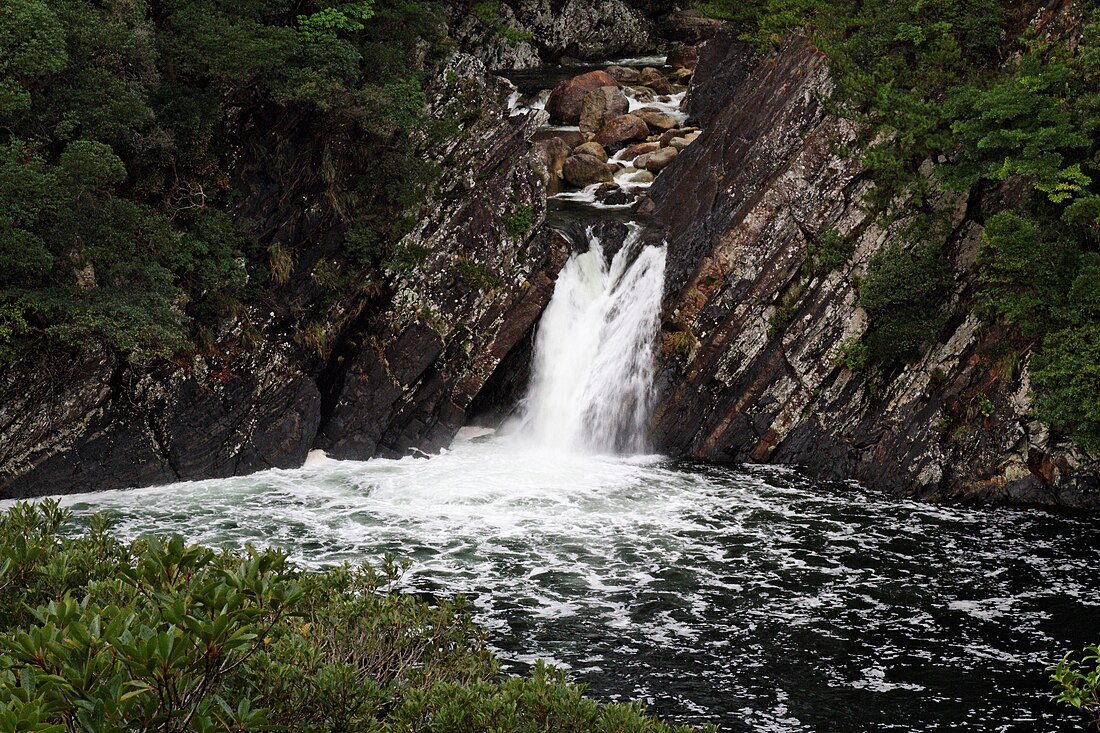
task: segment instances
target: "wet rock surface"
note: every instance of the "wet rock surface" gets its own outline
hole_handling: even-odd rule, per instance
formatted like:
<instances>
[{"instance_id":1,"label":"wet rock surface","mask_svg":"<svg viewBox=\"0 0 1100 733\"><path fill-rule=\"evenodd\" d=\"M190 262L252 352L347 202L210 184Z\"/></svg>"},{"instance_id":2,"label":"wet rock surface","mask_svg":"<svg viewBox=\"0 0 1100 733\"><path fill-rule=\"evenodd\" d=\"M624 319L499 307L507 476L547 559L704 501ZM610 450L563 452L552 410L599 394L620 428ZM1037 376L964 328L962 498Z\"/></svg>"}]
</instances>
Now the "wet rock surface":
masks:
<instances>
[{"instance_id":1,"label":"wet rock surface","mask_svg":"<svg viewBox=\"0 0 1100 733\"><path fill-rule=\"evenodd\" d=\"M618 87L605 86L589 91L582 99L579 117L579 127L581 132L594 133L601 129L610 120L628 112L630 104L628 99Z\"/></svg>"},{"instance_id":2,"label":"wet rock surface","mask_svg":"<svg viewBox=\"0 0 1100 733\"><path fill-rule=\"evenodd\" d=\"M762 62L734 38L722 34L705 44L688 102L689 115L705 129L656 180L643 207L665 225L669 238L669 260L655 431L660 451L718 462L769 462L798 464L816 476L856 480L903 495L929 499L1100 507L1100 466L1031 419L1027 363L1011 378L996 368L996 345L1004 336L968 314L951 319L918 363L891 366L881 374L853 373L838 359L843 342L863 334L868 320L856 304L855 282L873 255L900 235L880 228L862 205L870 185L856 158L837 153L856 138L849 122L828 115L820 102L832 90L826 60L802 38L789 38L778 53ZM955 266L954 305L973 303L975 258L982 231L963 198L949 203L959 212L944 246ZM855 253L839 271L808 274L807 248L828 229L855 239Z\"/></svg>"},{"instance_id":3,"label":"wet rock surface","mask_svg":"<svg viewBox=\"0 0 1100 733\"><path fill-rule=\"evenodd\" d=\"M974 296L974 261L982 233L965 196L949 203L959 212L943 247L955 265L955 313L919 361L873 374L851 372L838 359L842 345L867 329L853 286L873 255L899 237L870 218L863 204L870 185L856 158L838 152L856 139L849 122L828 115L822 103L832 90L826 61L807 41L793 37L766 59L706 19L653 2L622 11L618 3L566 2L563 20L549 17L547 3L505 2L500 21L516 28L540 27L533 41L501 46L484 38L478 57L457 54L446 71L485 104L483 114L435 156L445 172L435 200L400 246L419 255L414 267L391 267L383 287L338 305L318 354L296 341L289 306L251 315L267 334L258 346L243 349L240 328L220 335L218 353L152 369L119 362L111 355L16 365L0 376L0 498L137 486L300 465L310 449L320 448L341 459L399 455L445 447L472 411L503 414L521 392L535 326L573 243L566 234L543 225L549 193L557 210L582 199L607 208L599 233L611 255L626 236L623 222L649 216L667 237L669 250L654 435L661 452L718 462L796 463L817 476L854 479L904 495L922 498L1100 507L1100 465L1031 418L1027 362L1009 376L994 367L1001 333L967 315ZM280 156L255 146L240 165L241 212L299 253L281 299L309 302L319 296L311 269L341 247L342 229L325 204L317 172L323 147L307 116L289 110L269 110L241 122L254 138L274 141ZM487 72L484 62L533 66L546 56L652 50L674 38L666 67L619 66L568 73L541 95L547 109L504 107L516 89ZM854 240L855 252L839 271L812 273L806 252L828 230ZM621 13L597 43L588 33L603 12ZM452 93L439 80L429 92L429 104L441 109ZM548 120L574 129L545 129ZM516 230L521 210L530 226Z\"/></svg>"},{"instance_id":4,"label":"wet rock surface","mask_svg":"<svg viewBox=\"0 0 1100 733\"><path fill-rule=\"evenodd\" d=\"M185 479L226 477L271 468L299 466L310 449L319 423L320 397L316 384L290 361L287 349L271 346L252 353L197 359L185 369L141 374L107 356L97 359L34 365L38 378L29 385L17 364L0 383L0 433L4 438L0 452L0 499L166 483Z\"/></svg>"},{"instance_id":5,"label":"wet rock surface","mask_svg":"<svg viewBox=\"0 0 1100 733\"><path fill-rule=\"evenodd\" d=\"M595 135L594 142L605 147L617 150L627 143L646 139L649 133L649 129L644 120L632 114L624 114L611 119Z\"/></svg>"},{"instance_id":6,"label":"wet rock surface","mask_svg":"<svg viewBox=\"0 0 1100 733\"><path fill-rule=\"evenodd\" d=\"M612 182L613 178L613 169L598 157L584 153L571 155L563 164L563 174L566 181L573 186L581 188L595 184Z\"/></svg>"}]
</instances>

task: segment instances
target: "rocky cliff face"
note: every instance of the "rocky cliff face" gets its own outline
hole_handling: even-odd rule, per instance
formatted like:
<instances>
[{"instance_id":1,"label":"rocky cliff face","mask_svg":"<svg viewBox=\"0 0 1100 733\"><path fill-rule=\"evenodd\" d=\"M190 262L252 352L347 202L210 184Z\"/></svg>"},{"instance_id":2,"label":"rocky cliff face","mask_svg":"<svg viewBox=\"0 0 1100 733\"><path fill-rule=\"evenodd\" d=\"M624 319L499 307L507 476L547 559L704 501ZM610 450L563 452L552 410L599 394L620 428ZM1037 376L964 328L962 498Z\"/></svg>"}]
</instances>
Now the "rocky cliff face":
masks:
<instances>
[{"instance_id":1,"label":"rocky cliff face","mask_svg":"<svg viewBox=\"0 0 1100 733\"><path fill-rule=\"evenodd\" d=\"M466 51L482 59L492 69L524 69L568 57L584 60L599 60L656 52L671 42L695 43L712 34L718 25L692 11L679 9L681 4L670 0L644 0L638 3L621 0L506 0L489 12L472 12L471 8L461 3L452 6L452 35Z\"/></svg>"},{"instance_id":2,"label":"rocky cliff face","mask_svg":"<svg viewBox=\"0 0 1100 733\"><path fill-rule=\"evenodd\" d=\"M329 369L318 446L339 459L403 455L411 448L432 451L448 445L464 420L466 410L500 362L523 338L551 297L554 279L565 260L569 245L549 229L530 234L545 215L545 188L527 143L544 118L541 114L509 117L506 108L490 108L476 130L440 155L447 176L437 195L445 203L421 221L404 244L422 253L423 264L396 278L394 295L387 308L357 322ZM498 100L508 97L511 87L501 79L487 76L481 63L467 57L459 59L464 79L488 78L486 92ZM530 217L519 232L512 220L524 214ZM445 104L443 91L432 103Z\"/></svg>"},{"instance_id":3,"label":"rocky cliff face","mask_svg":"<svg viewBox=\"0 0 1100 733\"><path fill-rule=\"evenodd\" d=\"M871 375L852 373L838 359L843 342L863 334L868 320L857 306L854 283L876 251L897 240L903 221L885 231L869 218L862 204L871 185L855 158L840 151L855 138L849 123L827 114L821 102L832 91L826 60L804 39L791 38L774 57L758 58L727 34L706 43L691 96L692 112L706 131L655 183L647 207L668 231L670 252L659 401L654 421L658 449L705 460L794 463L827 478L852 478L905 495L929 499L1030 502L1074 506L1100 506L1098 463L1057 439L1029 415L1028 364L1009 364L997 348L1003 334L973 316L974 264L983 228L969 215L975 202L965 197L943 202L957 212L944 248L954 267L953 316L920 361ZM815 275L807 251L830 230L855 239L855 252L841 270ZM1012 199L1011 186L994 195Z\"/></svg>"},{"instance_id":4,"label":"rocky cliff face","mask_svg":"<svg viewBox=\"0 0 1100 733\"><path fill-rule=\"evenodd\" d=\"M569 244L538 227L545 212L545 190L528 142L539 120L510 115L505 103L512 87L490 75L480 61L460 53L442 70L428 97L434 115L453 102L456 88L480 105L449 143L431 151L446 172L426 215L398 247L411 256L404 267L392 267L383 281L353 290L327 305L321 281L344 236L323 176L340 153L340 140L295 110L252 110L244 120L236 187L246 193L237 213L259 223L267 244L281 244L294 253L294 265L277 299L231 322L208 353L185 363L147 367L123 363L109 355L15 365L0 377L0 499L239 475L267 468L299 466L315 446L341 457L360 458L446 444L463 423L464 411L501 359L522 340L548 299ZM321 325L305 339L302 308L322 313Z\"/></svg>"}]
</instances>

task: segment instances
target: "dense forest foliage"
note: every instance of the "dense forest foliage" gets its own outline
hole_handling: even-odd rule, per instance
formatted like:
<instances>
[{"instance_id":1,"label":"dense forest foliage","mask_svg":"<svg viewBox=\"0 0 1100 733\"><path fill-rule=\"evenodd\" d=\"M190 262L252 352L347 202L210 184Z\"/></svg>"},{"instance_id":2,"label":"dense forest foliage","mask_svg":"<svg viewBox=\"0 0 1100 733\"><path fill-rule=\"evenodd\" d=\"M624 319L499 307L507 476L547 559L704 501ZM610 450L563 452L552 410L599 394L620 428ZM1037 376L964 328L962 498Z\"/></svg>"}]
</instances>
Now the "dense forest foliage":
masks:
<instances>
[{"instance_id":1,"label":"dense forest foliage","mask_svg":"<svg viewBox=\"0 0 1100 733\"><path fill-rule=\"evenodd\" d=\"M240 193L233 186L233 164L250 133L237 127L242 109L293 107L357 142L359 155L372 163L342 191L336 207L345 214L351 264L369 266L409 227L408 214L422 198L433 173L416 152L417 133L423 132L424 79L446 48L438 7L418 0L364 0L342 3L292 1L182 0L101 3L90 0L11 0L0 5L0 300L0 363L29 350L110 347L137 361L170 355L210 338L224 318L245 303L263 300L291 266L285 249L260 250L254 224L231 213Z\"/></svg>"},{"instance_id":2,"label":"dense forest foliage","mask_svg":"<svg viewBox=\"0 0 1100 733\"><path fill-rule=\"evenodd\" d=\"M1012 379L1023 358L1031 356L1031 376L1041 418L1065 428L1082 447L1100 449L1100 34L1096 3L1079 3L1072 21L1035 28L1037 4L991 0L851 1L847 0L716 0L699 4L707 13L742 24L744 37L766 50L791 29L804 29L829 59L838 85L831 103L837 112L859 123L862 136L858 150L876 183L872 206L884 222L906 221L907 238L876 256L860 286L860 304L871 317L871 328L859 344L845 344L845 363L864 369L916 358L952 314L945 311L952 287L949 258L941 251L960 193L970 193L969 207L986 228L979 258L977 307L988 322L1002 321L1014 327L1015 341L1006 345L998 369Z\"/></svg>"},{"instance_id":3,"label":"dense forest foliage","mask_svg":"<svg viewBox=\"0 0 1100 733\"><path fill-rule=\"evenodd\" d=\"M462 599L426 599L394 591L404 566L387 558L380 569L339 567L325 572L301 572L276 551L220 552L185 545L179 538L149 538L126 544L113 538L99 517L85 533L74 532L67 513L49 500L36 506L19 504L0 515L0 730L21 732L224 731L290 730L304 733L405 731L535 733L542 731L580 732L687 733L645 717L637 704L597 705L555 670L538 665L531 676L505 678Z\"/></svg>"}]
</instances>

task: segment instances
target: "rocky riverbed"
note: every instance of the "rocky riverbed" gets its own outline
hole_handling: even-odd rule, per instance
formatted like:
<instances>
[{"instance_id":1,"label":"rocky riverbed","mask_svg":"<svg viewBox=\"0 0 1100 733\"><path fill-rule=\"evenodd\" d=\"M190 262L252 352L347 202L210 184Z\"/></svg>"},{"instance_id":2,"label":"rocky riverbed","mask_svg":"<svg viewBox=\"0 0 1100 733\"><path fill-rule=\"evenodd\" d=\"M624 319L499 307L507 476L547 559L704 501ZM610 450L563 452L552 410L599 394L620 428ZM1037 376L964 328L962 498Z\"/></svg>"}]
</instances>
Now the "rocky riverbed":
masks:
<instances>
[{"instance_id":1,"label":"rocky riverbed","mask_svg":"<svg viewBox=\"0 0 1100 733\"><path fill-rule=\"evenodd\" d=\"M699 137L700 129L685 124L684 100L699 57L695 46L680 46L668 55L661 67L647 64L653 58L627 59L601 67L588 66L551 86L539 87L540 75L530 72L518 78L523 84L509 99L514 114L541 114L546 124L533 137L548 195L615 206L630 205L681 152ZM557 73L543 74L541 81L555 80Z\"/></svg>"}]
</instances>

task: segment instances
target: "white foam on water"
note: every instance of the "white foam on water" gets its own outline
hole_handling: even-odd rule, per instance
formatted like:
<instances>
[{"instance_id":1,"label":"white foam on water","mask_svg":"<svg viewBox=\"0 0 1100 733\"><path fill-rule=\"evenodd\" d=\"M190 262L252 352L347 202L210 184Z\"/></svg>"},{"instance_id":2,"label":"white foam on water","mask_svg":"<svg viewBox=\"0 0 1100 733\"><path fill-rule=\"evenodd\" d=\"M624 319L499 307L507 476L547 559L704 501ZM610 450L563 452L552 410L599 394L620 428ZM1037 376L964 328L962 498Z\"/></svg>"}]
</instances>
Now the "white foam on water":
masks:
<instances>
[{"instance_id":1,"label":"white foam on water","mask_svg":"<svg viewBox=\"0 0 1100 733\"><path fill-rule=\"evenodd\" d=\"M674 118L678 123L683 124L687 119L688 115L680 109L685 96L686 92L667 95L669 100L664 102L657 99L650 101L644 101L638 98L636 94L628 89L629 112L644 108L654 108Z\"/></svg>"}]
</instances>

